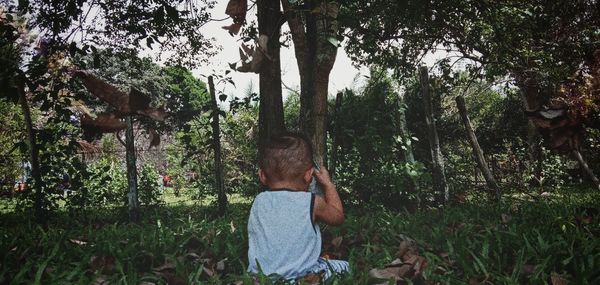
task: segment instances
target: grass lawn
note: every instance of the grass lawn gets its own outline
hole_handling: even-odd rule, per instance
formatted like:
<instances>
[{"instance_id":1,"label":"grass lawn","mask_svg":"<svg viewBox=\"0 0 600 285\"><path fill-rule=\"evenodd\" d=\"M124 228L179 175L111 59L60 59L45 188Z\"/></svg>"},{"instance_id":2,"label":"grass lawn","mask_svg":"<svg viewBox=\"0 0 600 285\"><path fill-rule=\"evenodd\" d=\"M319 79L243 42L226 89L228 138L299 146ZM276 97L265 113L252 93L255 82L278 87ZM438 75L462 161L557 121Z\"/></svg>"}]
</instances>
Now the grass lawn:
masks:
<instances>
[{"instance_id":1,"label":"grass lawn","mask_svg":"<svg viewBox=\"0 0 600 285\"><path fill-rule=\"evenodd\" d=\"M417 284L566 284L554 282L568 281L572 284L600 284L600 225L597 211L600 207L600 192L569 190L554 197L540 197L533 199L508 198L498 206L478 199L441 209L432 209L414 213L396 212L373 206L347 209L346 222L341 227L323 227L323 250L331 257L350 260L351 272L328 280L327 284L352 284L387 283L368 277L372 268L382 268L398 257L407 241L413 246L414 253L428 262L420 274L408 273L402 276ZM128 223L119 209L104 209L75 214L56 213L47 227L38 226L23 215L3 211L0 217L0 284L228 284L253 284L253 278L245 273L247 244L246 222L250 199L235 195L230 197L230 211L225 217L216 217L208 201L196 202L188 197L176 197L167 190L164 199L167 205L143 209L142 221L136 224ZM262 277L260 283L270 284L270 279Z\"/></svg>"}]
</instances>

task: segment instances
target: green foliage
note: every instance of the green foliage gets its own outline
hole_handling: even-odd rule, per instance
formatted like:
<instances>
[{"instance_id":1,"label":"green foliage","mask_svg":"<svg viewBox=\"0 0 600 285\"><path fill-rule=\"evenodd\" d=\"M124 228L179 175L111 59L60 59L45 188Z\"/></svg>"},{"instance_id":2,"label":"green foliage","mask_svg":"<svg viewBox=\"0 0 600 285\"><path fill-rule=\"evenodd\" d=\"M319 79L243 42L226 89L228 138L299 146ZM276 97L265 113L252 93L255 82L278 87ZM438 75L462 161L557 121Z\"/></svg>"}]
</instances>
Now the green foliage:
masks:
<instances>
[{"instance_id":1,"label":"green foliage","mask_svg":"<svg viewBox=\"0 0 600 285\"><path fill-rule=\"evenodd\" d=\"M555 196L533 201L507 199L504 203L490 206L475 197L471 202L442 210L432 209L411 214L387 210L375 205L347 209L346 223L338 228L323 227L324 249L332 250L336 257L350 261L351 269L349 273L329 279L325 284L367 284L370 280L368 272L371 268L382 267L394 260L400 241L413 239L420 255L425 257L428 263L422 276L430 282L448 284L464 284L472 280L497 284L548 284L552 274L560 275L574 284L596 284L600 279L597 265L600 261L599 218L589 208L598 209L598 193L580 189L566 189ZM136 283L146 282L221 284L241 280L252 285L252 277L246 273L247 234L246 223L249 204L232 205L230 214L215 220L210 219L210 208L186 207L157 208L147 212L138 224L122 223L123 217L113 210L101 209L68 219L60 211L46 229L28 221L28 215L17 216L7 215L0 216L4 231L0 238L1 265L0 270L0 282L16 284L28 284L38 280L43 284L88 283L99 281ZM342 238L337 246L331 244L331 239ZM259 278L262 284L272 284L271 280ZM224 268L216 269L219 261Z\"/></svg>"},{"instance_id":2,"label":"green foliage","mask_svg":"<svg viewBox=\"0 0 600 285\"><path fill-rule=\"evenodd\" d=\"M100 159L92 164L89 168L91 174L89 180L85 181L85 185L89 192L81 194L84 194L88 200L86 204L95 207L111 207L124 205L126 201L125 194L127 191L127 179L125 170L123 165L116 160L104 159Z\"/></svg>"},{"instance_id":3,"label":"green foliage","mask_svg":"<svg viewBox=\"0 0 600 285\"><path fill-rule=\"evenodd\" d=\"M153 166L146 164L141 167L138 179L138 198L141 205L156 205L162 203L161 195L161 191L158 179L159 175Z\"/></svg>"},{"instance_id":4,"label":"green foliage","mask_svg":"<svg viewBox=\"0 0 600 285\"><path fill-rule=\"evenodd\" d=\"M0 125L0 158L4 162L0 164L0 179L2 182L0 185L0 195L8 195L13 189L14 183L18 177L22 173L22 169L20 169L21 157L19 150L19 143L25 135L23 131L20 127L23 121L22 115L18 107L4 99L0 99L0 121L4 123Z\"/></svg>"},{"instance_id":5,"label":"green foliage","mask_svg":"<svg viewBox=\"0 0 600 285\"><path fill-rule=\"evenodd\" d=\"M409 173L418 178L422 174L417 165L407 165L404 161L401 154L401 148L412 142L411 138L407 138L398 140L400 107L399 95L394 92L394 87L391 80L386 74L385 70L372 69L372 77L360 95L348 90L344 94L344 100L339 112L333 122L334 126L340 134L339 140L339 166L336 170L336 178L345 200L356 203L369 202L376 202L393 208L412 207L416 199L416 193L411 193L407 187L408 183Z\"/></svg>"},{"instance_id":6,"label":"green foliage","mask_svg":"<svg viewBox=\"0 0 600 285\"><path fill-rule=\"evenodd\" d=\"M124 206L126 203L126 194L128 191L128 185L126 171L124 163L120 161L103 158L92 163L89 167L90 174L89 179L84 180L84 189L80 192L73 193L73 203L83 209L90 208L94 209L105 208L105 209ZM161 195L162 195L158 179L158 172L150 165L144 165L139 168L138 175L138 197L140 204L146 206L157 205L162 203Z\"/></svg>"}]
</instances>

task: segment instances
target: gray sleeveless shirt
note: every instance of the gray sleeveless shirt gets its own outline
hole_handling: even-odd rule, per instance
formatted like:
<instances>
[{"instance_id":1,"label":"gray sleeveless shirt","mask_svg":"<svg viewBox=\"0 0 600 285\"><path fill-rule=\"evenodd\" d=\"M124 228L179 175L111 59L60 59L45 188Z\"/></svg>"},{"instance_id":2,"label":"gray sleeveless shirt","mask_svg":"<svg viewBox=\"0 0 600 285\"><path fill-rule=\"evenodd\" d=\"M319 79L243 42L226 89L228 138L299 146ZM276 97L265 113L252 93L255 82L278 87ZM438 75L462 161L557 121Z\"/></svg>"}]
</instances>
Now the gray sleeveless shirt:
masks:
<instances>
[{"instance_id":1,"label":"gray sleeveless shirt","mask_svg":"<svg viewBox=\"0 0 600 285\"><path fill-rule=\"evenodd\" d=\"M287 279L291 279L303 276L308 272L312 272L318 269L318 260L321 249L321 236L318 224L312 222L312 210L314 203L314 194L308 192L292 191L285 189L276 189L259 193L253 202L248 221L248 235L249 245L248 256L249 262L248 271L256 273L260 271L267 275L274 273Z\"/></svg>"}]
</instances>

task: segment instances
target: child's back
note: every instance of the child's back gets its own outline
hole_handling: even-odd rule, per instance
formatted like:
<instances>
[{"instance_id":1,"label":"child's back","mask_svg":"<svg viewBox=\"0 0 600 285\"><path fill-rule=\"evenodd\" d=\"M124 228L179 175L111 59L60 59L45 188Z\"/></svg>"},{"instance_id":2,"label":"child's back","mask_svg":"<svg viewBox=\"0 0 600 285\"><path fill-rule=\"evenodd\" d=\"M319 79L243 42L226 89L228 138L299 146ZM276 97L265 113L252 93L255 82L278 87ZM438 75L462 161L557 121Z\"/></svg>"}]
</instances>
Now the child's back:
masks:
<instances>
[{"instance_id":1,"label":"child's back","mask_svg":"<svg viewBox=\"0 0 600 285\"><path fill-rule=\"evenodd\" d=\"M257 195L251 209L248 224L248 233L249 247L248 256L249 262L248 271L256 273L261 272L268 275L274 273L286 279L292 279L304 276L307 272L325 272L325 278L331 275L331 269L337 272L346 271L349 263L343 261L326 260L319 258L321 247L321 236L317 221L337 226L343 222L343 208L339 197L326 169L315 171L312 161L312 148L304 137L294 134L287 134L274 138L261 149L259 176L261 183L269 189ZM323 197L307 192L313 173L323 190Z\"/></svg>"},{"instance_id":2,"label":"child's back","mask_svg":"<svg viewBox=\"0 0 600 285\"><path fill-rule=\"evenodd\" d=\"M321 249L321 236L318 224L313 224L312 217L313 194L306 192L291 191L287 189L264 191L256 197L251 210L248 223L249 239L249 249L248 256L250 263L248 271L255 272L276 273L282 276L294 278L315 270Z\"/></svg>"}]
</instances>

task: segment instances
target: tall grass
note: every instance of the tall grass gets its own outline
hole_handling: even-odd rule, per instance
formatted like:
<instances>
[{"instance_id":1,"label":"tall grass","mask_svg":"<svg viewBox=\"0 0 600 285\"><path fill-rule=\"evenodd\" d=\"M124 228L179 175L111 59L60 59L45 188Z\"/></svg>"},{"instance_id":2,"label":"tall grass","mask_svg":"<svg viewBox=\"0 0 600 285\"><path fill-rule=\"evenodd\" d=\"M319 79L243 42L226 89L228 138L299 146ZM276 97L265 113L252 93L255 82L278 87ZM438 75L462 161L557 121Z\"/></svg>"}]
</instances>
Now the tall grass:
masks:
<instances>
[{"instance_id":1,"label":"tall grass","mask_svg":"<svg viewBox=\"0 0 600 285\"><path fill-rule=\"evenodd\" d=\"M337 276L327 282L331 284L366 284L371 282L367 273L372 268L383 267L395 258L400 241L410 239L418 244L419 254L427 258L428 264L419 283L450 284L549 284L553 276L567 280L574 284L600 284L600 217L592 215L589 221L584 219L586 208L599 209L600 194L592 192L574 193L564 192L561 198L542 198L536 201L510 200L494 205L479 201L415 213L393 212L374 205L348 209L345 225L338 227L323 227L324 249L333 252L335 256L349 260L352 268L348 274ZM98 210L71 216L67 213L57 213L48 226L42 227L32 222L28 216L5 213L0 216L0 284L222 284L239 281L245 284L253 284L252 277L245 273L247 244L246 222L249 202L233 204L225 217L214 217L212 208L204 206L172 205L145 209L142 221L136 224L127 223L124 214L116 210ZM332 246L329 241L335 237L343 239L340 245ZM263 276L261 284L273 283Z\"/></svg>"}]
</instances>

